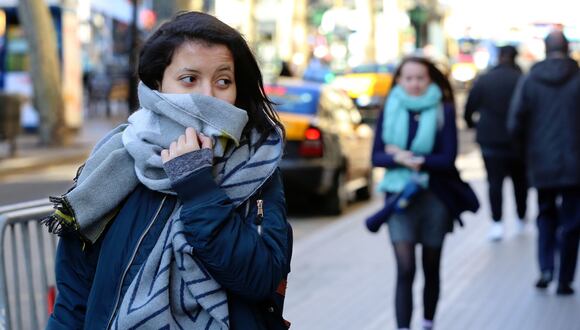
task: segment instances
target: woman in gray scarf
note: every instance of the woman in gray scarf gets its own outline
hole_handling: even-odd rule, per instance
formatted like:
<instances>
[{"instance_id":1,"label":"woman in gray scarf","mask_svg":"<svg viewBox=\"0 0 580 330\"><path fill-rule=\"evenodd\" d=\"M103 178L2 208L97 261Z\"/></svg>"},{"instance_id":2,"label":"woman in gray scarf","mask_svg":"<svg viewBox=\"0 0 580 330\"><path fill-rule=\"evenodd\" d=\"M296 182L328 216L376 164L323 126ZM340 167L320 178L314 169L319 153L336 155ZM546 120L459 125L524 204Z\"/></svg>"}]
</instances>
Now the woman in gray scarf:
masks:
<instances>
[{"instance_id":1,"label":"woman in gray scarf","mask_svg":"<svg viewBox=\"0 0 580 330\"><path fill-rule=\"evenodd\" d=\"M270 102L265 95L260 70L246 42L238 32L212 16L197 12L181 13L160 27L147 41L140 53L139 76L141 80L138 91L141 108L99 142L77 176L75 186L64 195L50 198L55 204L55 213L43 220L51 231L61 236L56 261L58 298L46 329L287 329L289 325L282 317L283 302L292 249L292 230L286 219L284 194L278 166L282 154L284 133Z\"/></svg>"}]
</instances>

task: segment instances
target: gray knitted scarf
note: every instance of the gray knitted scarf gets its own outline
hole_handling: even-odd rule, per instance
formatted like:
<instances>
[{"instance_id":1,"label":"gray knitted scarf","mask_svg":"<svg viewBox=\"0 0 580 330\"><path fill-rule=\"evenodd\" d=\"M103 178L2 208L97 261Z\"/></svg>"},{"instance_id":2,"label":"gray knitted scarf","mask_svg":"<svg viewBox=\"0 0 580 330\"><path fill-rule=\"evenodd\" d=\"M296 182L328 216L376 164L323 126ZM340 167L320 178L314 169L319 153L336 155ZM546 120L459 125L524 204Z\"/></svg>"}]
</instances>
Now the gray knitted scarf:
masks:
<instances>
[{"instance_id":1,"label":"gray knitted scarf","mask_svg":"<svg viewBox=\"0 0 580 330\"><path fill-rule=\"evenodd\" d=\"M229 315L226 292L197 261L192 247L187 241L184 235L184 225L179 217L181 206L177 206L158 239L150 254L129 286L116 313L114 320L111 326L111 330L138 329L229 329Z\"/></svg>"},{"instance_id":2,"label":"gray knitted scarf","mask_svg":"<svg viewBox=\"0 0 580 330\"><path fill-rule=\"evenodd\" d=\"M63 196L49 198L55 205L55 212L43 220L52 233L76 232L87 242L94 243L114 217L122 202L140 182L150 189L174 195L171 184L163 168L160 153L185 132L187 126L214 138L214 176L218 184L236 205L241 204L258 189L275 170L282 155L282 134L277 125L264 142L257 131L252 130L248 137L242 138L242 133L248 119L246 111L218 99L197 94L162 94L140 83L138 91L141 108L129 117L128 123L115 128L95 146L89 158L75 178L76 185Z\"/></svg>"}]
</instances>

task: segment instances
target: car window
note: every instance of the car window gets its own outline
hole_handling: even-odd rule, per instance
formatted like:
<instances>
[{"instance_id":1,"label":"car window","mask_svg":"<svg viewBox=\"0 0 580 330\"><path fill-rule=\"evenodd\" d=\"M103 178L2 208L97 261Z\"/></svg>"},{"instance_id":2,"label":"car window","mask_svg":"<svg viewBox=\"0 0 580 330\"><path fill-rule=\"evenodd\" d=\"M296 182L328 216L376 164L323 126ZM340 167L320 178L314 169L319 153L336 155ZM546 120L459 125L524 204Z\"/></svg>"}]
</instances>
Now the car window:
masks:
<instances>
[{"instance_id":1,"label":"car window","mask_svg":"<svg viewBox=\"0 0 580 330\"><path fill-rule=\"evenodd\" d=\"M360 112L357 108L352 108L350 112L351 119L354 124L357 125L362 123L362 116Z\"/></svg>"},{"instance_id":2,"label":"car window","mask_svg":"<svg viewBox=\"0 0 580 330\"><path fill-rule=\"evenodd\" d=\"M320 96L320 92L316 89L297 86L265 86L265 91L268 96L275 104L276 111L300 114L316 114Z\"/></svg>"},{"instance_id":3,"label":"car window","mask_svg":"<svg viewBox=\"0 0 580 330\"><path fill-rule=\"evenodd\" d=\"M360 112L350 97L345 93L341 93L342 102L344 107L348 113L351 122L356 125L360 124L362 121L362 116Z\"/></svg>"},{"instance_id":4,"label":"car window","mask_svg":"<svg viewBox=\"0 0 580 330\"><path fill-rule=\"evenodd\" d=\"M356 107L352 100L345 91L338 89L332 89L329 94L332 95L333 108L333 112L336 119L342 122L347 122L351 124L357 125L362 122L362 117L359 111Z\"/></svg>"},{"instance_id":5,"label":"car window","mask_svg":"<svg viewBox=\"0 0 580 330\"><path fill-rule=\"evenodd\" d=\"M327 96L323 99L326 99L330 110L332 114L336 121L340 123L351 123L350 107L352 103L346 94L342 91L331 88L329 88L324 95Z\"/></svg>"},{"instance_id":6,"label":"car window","mask_svg":"<svg viewBox=\"0 0 580 330\"><path fill-rule=\"evenodd\" d=\"M321 110L320 113L321 117L332 120L335 116L334 113L336 106L335 102L332 99L332 91L327 88L323 88L320 98L320 106Z\"/></svg>"}]
</instances>

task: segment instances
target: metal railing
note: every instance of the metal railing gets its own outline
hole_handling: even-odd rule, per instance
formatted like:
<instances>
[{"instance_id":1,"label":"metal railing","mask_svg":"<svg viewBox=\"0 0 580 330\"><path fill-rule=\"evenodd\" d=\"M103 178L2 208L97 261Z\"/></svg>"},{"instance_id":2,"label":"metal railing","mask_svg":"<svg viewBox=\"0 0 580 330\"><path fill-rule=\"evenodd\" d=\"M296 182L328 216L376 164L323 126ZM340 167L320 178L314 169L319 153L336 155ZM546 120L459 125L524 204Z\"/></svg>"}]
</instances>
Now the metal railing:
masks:
<instances>
[{"instance_id":1,"label":"metal railing","mask_svg":"<svg viewBox=\"0 0 580 330\"><path fill-rule=\"evenodd\" d=\"M46 325L50 308L48 299L50 291L54 292L55 279L54 272L54 265L57 237L48 233L46 229L38 220L54 211L52 205L46 199L0 207L0 329L41 329Z\"/></svg>"}]
</instances>

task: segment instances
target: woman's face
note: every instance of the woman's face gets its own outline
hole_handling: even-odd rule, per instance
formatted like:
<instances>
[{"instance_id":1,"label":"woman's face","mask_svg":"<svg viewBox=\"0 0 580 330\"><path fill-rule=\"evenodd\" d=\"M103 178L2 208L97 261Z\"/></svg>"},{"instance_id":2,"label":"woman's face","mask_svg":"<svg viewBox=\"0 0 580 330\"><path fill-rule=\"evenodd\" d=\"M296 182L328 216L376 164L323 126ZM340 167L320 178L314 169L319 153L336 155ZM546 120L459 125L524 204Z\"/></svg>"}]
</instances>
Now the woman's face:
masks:
<instances>
[{"instance_id":1,"label":"woman's face","mask_svg":"<svg viewBox=\"0 0 580 330\"><path fill-rule=\"evenodd\" d=\"M424 94L431 82L429 75L427 66L423 64L415 62L408 62L403 65L399 78L397 79L397 83L404 89L406 93L412 96L419 96Z\"/></svg>"},{"instance_id":2,"label":"woman's face","mask_svg":"<svg viewBox=\"0 0 580 330\"><path fill-rule=\"evenodd\" d=\"M175 49L170 65L165 69L159 92L165 93L184 94L195 93L218 98L231 104L235 104L237 92L235 81L234 61L231 53L227 46L218 44L209 44L193 41L187 41Z\"/></svg>"}]
</instances>

